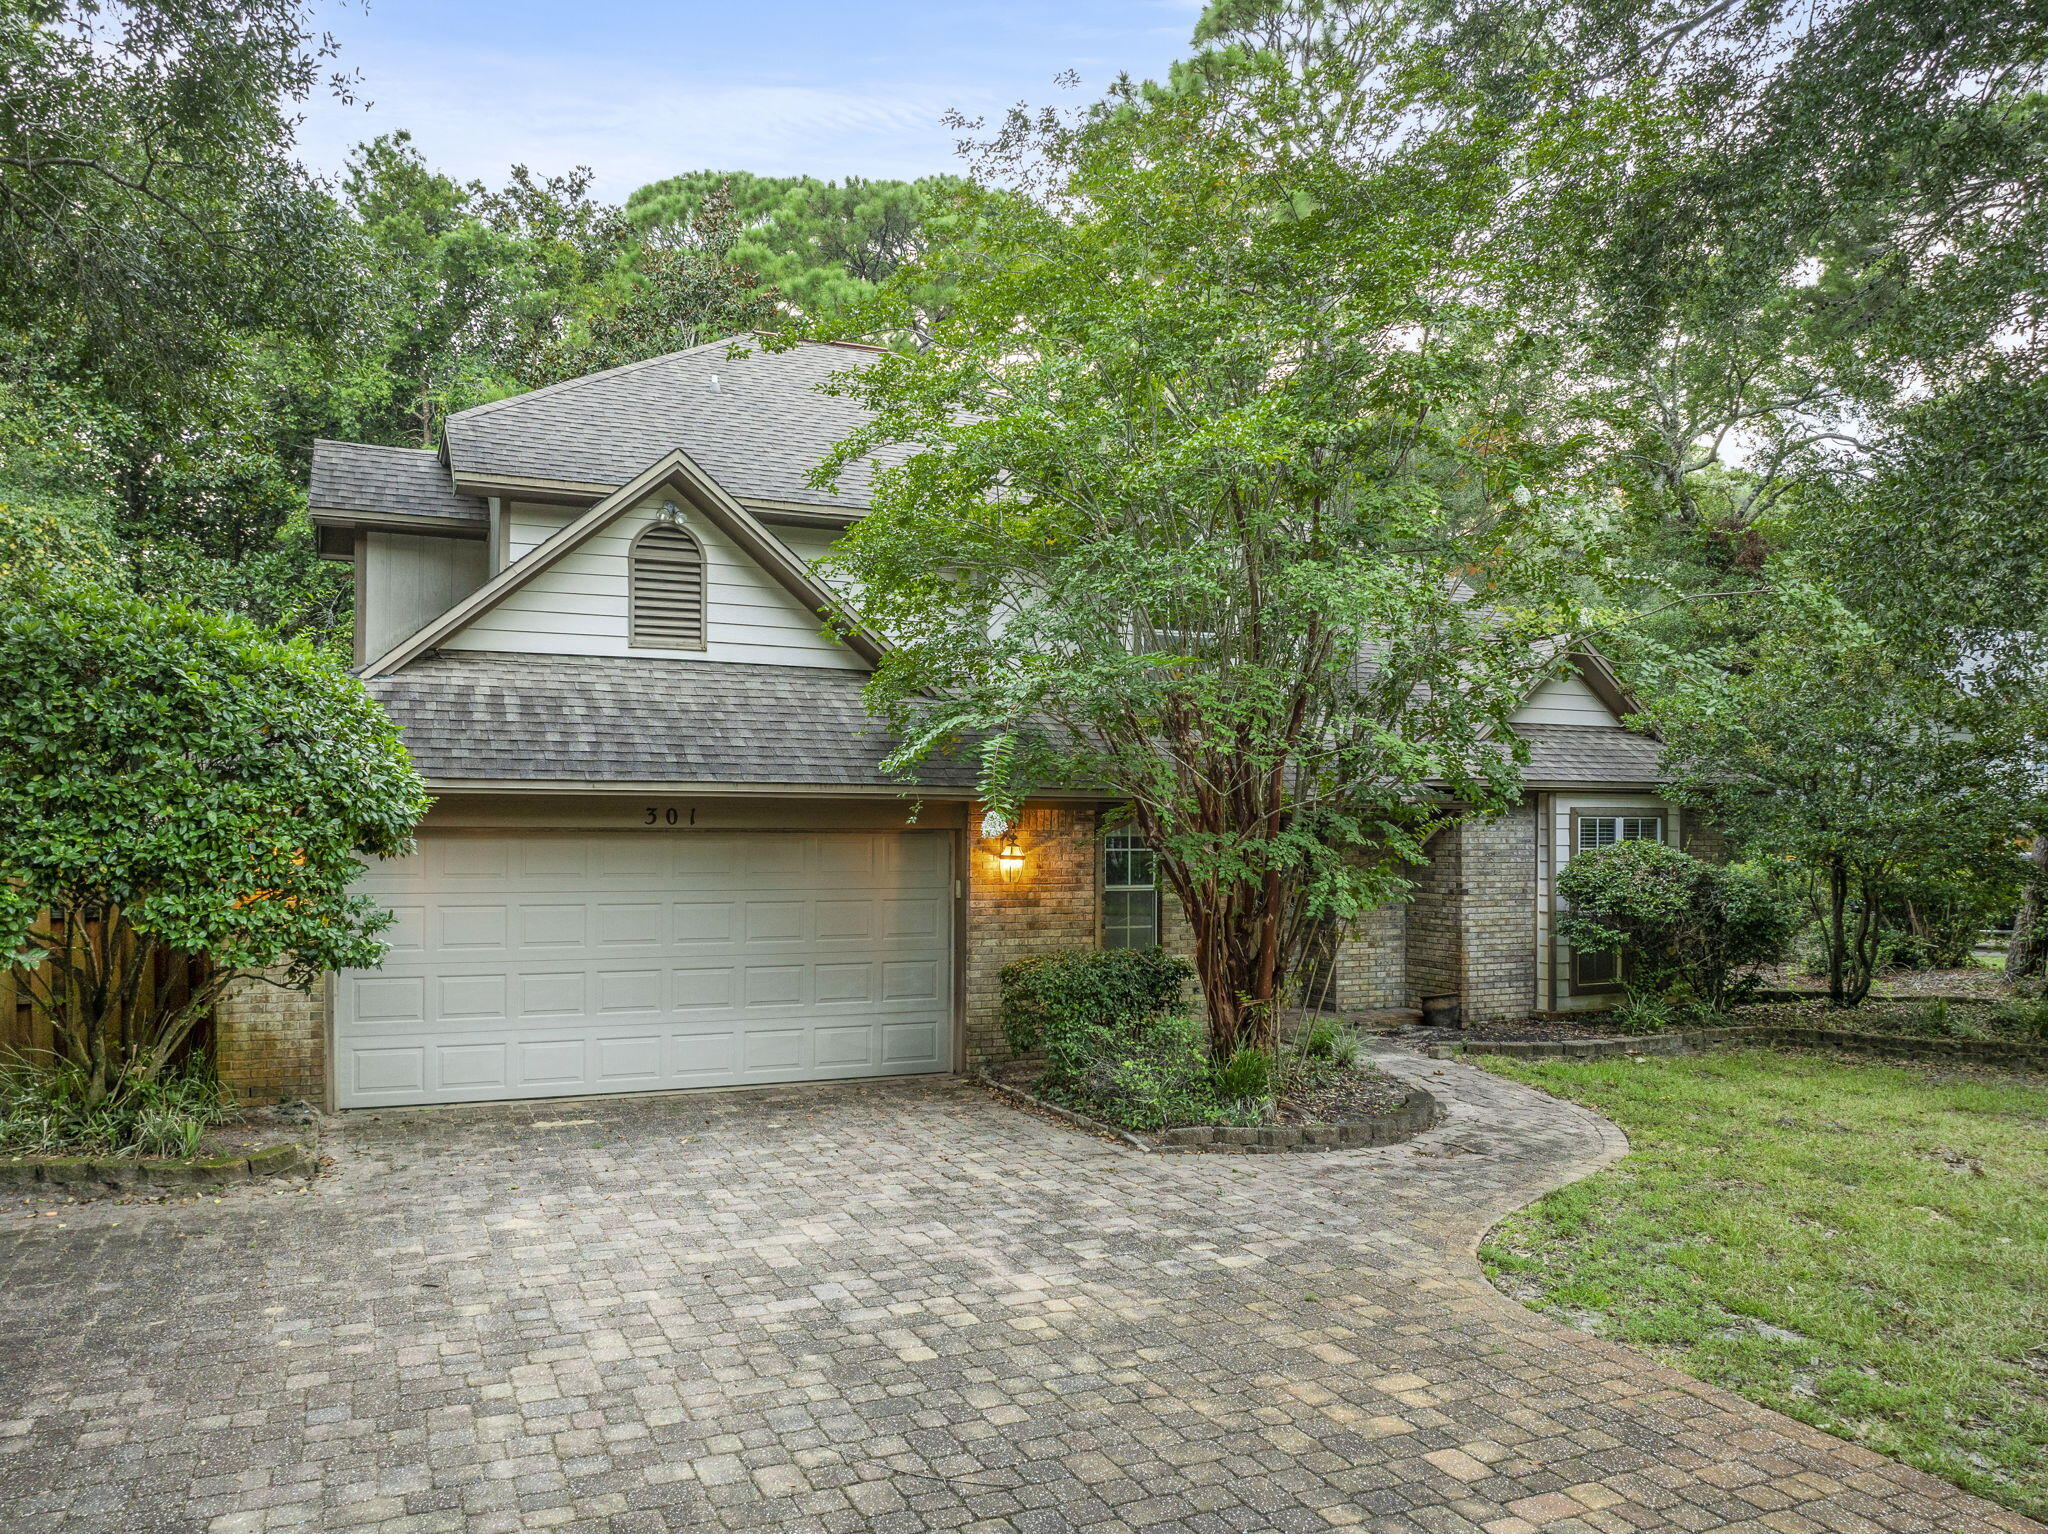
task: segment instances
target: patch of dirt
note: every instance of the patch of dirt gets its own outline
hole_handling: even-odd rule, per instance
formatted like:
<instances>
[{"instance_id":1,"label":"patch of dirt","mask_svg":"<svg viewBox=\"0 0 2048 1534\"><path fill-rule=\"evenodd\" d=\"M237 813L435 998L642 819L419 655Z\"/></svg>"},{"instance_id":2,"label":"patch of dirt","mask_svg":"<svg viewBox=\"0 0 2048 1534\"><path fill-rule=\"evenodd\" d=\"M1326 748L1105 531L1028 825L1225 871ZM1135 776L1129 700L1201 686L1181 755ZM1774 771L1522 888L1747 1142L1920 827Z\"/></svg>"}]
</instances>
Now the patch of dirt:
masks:
<instances>
[{"instance_id":1,"label":"patch of dirt","mask_svg":"<svg viewBox=\"0 0 2048 1534\"><path fill-rule=\"evenodd\" d=\"M1938 997L2003 1000L2011 995L2002 970L1979 966L1956 969L1888 972L1878 977L1873 985L1872 998L1931 998ZM1826 993L1826 977L1806 974L1789 967L1763 972L1766 988Z\"/></svg>"},{"instance_id":2,"label":"patch of dirt","mask_svg":"<svg viewBox=\"0 0 2048 1534\"><path fill-rule=\"evenodd\" d=\"M318 1114L305 1102L293 1101L262 1107L243 1107L233 1118L208 1130L202 1139L198 1155L199 1159L244 1156L279 1145L302 1142L317 1137Z\"/></svg>"},{"instance_id":3,"label":"patch of dirt","mask_svg":"<svg viewBox=\"0 0 2048 1534\"><path fill-rule=\"evenodd\" d=\"M1363 1064L1319 1082L1290 1090L1279 1099L1276 1123L1293 1125L1358 1122L1390 1112L1406 1099L1410 1091L1408 1085L1378 1068Z\"/></svg>"}]
</instances>

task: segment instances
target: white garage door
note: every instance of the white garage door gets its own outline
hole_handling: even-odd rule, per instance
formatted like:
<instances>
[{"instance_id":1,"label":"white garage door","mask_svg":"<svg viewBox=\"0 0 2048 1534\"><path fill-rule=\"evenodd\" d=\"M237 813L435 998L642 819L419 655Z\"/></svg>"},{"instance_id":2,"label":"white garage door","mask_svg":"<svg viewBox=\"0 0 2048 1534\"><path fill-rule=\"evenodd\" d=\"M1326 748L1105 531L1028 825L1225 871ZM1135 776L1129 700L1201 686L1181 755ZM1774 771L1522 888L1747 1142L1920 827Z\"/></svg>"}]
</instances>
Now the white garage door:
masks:
<instances>
[{"instance_id":1,"label":"white garage door","mask_svg":"<svg viewBox=\"0 0 2048 1534\"><path fill-rule=\"evenodd\" d=\"M950 865L944 833L650 833L426 834L417 856L372 867L359 887L395 912L388 957L377 971L344 971L337 988L335 1031L340 1103L354 1107L767 1083L932 1072L951 1068Z\"/></svg>"}]
</instances>

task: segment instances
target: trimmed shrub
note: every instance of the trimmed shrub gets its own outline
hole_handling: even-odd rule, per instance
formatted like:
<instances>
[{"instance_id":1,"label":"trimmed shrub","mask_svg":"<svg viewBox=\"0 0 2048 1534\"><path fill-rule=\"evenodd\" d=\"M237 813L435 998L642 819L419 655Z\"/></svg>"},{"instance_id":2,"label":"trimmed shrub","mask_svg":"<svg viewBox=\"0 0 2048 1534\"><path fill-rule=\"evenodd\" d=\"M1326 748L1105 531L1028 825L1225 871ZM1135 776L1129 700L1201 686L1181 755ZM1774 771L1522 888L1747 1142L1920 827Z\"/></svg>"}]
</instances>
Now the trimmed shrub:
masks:
<instances>
[{"instance_id":1,"label":"trimmed shrub","mask_svg":"<svg viewBox=\"0 0 2048 1534\"><path fill-rule=\"evenodd\" d=\"M1628 841L1572 858L1558 878L1558 891L1570 907L1559 921L1559 934L1579 953L1621 953L1623 980L1641 1031L1654 1031L1668 1022L1722 1010L1755 986L1754 970L1781 957L1793 929L1791 910L1764 880L1743 871L1708 863L1661 842Z\"/></svg>"},{"instance_id":2,"label":"trimmed shrub","mask_svg":"<svg viewBox=\"0 0 2048 1534\"><path fill-rule=\"evenodd\" d=\"M1136 1045L1162 1017L1177 1010L1193 967L1155 948L1059 952L1017 960L999 971L1001 1017L1008 1045L1015 1054L1042 1058L1047 1085L1076 1085L1095 1061Z\"/></svg>"}]
</instances>

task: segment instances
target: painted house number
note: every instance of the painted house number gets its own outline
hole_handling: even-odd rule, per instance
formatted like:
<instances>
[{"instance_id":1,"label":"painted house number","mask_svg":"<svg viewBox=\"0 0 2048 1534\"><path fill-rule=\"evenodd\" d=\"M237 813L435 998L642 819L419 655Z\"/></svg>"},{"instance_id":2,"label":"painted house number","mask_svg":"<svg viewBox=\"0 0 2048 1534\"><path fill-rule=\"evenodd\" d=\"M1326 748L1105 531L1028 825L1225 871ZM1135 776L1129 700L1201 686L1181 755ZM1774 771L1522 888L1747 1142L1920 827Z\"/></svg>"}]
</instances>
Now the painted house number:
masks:
<instances>
[{"instance_id":1,"label":"painted house number","mask_svg":"<svg viewBox=\"0 0 2048 1534\"><path fill-rule=\"evenodd\" d=\"M661 825L675 826L681 824L694 825L696 820L696 811L694 807L684 810L673 807L650 807L645 808L643 824L650 826Z\"/></svg>"}]
</instances>

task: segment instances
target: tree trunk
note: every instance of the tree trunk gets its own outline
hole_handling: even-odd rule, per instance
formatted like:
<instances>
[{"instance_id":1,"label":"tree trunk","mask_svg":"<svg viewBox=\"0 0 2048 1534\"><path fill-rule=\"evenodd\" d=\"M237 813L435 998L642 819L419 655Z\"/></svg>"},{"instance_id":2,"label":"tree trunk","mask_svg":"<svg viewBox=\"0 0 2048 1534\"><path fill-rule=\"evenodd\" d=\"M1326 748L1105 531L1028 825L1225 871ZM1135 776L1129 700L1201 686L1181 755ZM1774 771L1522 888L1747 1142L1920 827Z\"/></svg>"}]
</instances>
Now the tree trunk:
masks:
<instances>
[{"instance_id":1,"label":"tree trunk","mask_svg":"<svg viewBox=\"0 0 2048 1534\"><path fill-rule=\"evenodd\" d=\"M1848 881L1846 868L1840 858L1832 858L1828 865L1828 907L1826 917L1826 934L1830 1004L1836 1006L1845 1006L1848 939L1847 912Z\"/></svg>"},{"instance_id":2,"label":"tree trunk","mask_svg":"<svg viewBox=\"0 0 2048 1534\"><path fill-rule=\"evenodd\" d=\"M2039 978L2048 964L2048 915L2044 915L2044 883L2048 883L2048 834L2035 834L2029 854L2030 875L2023 891L2007 953L2005 971L2008 980L2027 980Z\"/></svg>"}]
</instances>

